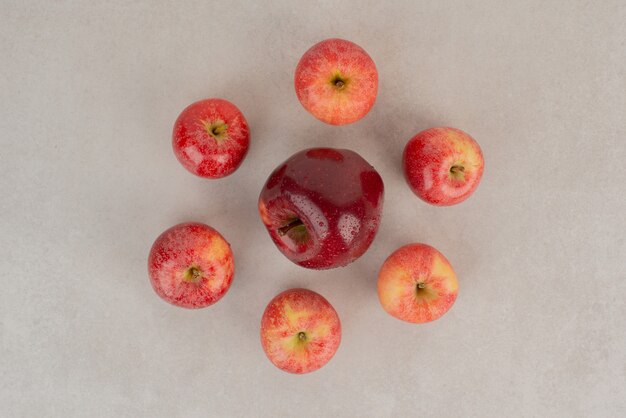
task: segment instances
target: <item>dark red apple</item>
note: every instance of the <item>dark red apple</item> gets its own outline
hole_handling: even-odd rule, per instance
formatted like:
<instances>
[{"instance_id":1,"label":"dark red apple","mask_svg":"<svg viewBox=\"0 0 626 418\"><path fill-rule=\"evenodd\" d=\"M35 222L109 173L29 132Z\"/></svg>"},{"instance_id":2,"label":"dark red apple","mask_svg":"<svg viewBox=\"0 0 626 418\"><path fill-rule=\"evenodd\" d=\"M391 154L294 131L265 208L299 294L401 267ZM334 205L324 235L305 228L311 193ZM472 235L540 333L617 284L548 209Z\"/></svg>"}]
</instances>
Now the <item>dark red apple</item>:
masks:
<instances>
[{"instance_id":1,"label":"dark red apple","mask_svg":"<svg viewBox=\"0 0 626 418\"><path fill-rule=\"evenodd\" d=\"M428 129L417 134L406 145L403 156L403 166L406 180L414 193L424 201L433 205L444 206L452 205L462 202L472 194L478 185L483 174L484 164L482 152L479 146L471 136L458 129L446 127Z\"/></svg>"},{"instance_id":2,"label":"dark red apple","mask_svg":"<svg viewBox=\"0 0 626 418\"><path fill-rule=\"evenodd\" d=\"M207 99L193 103L181 112L174 125L172 142L174 153L181 164L189 171L198 176L208 178L219 178L227 176L236 170L242 162L247 152L249 145L249 130L246 120L241 112L234 104L222 99Z\"/></svg>"},{"instance_id":3,"label":"dark red apple","mask_svg":"<svg viewBox=\"0 0 626 418\"><path fill-rule=\"evenodd\" d=\"M278 249L289 259L300 266L315 269L327 269L346 265L358 258L368 249L376 234L382 213L384 189L382 178L372 166L358 154L350 150L326 148L314 148L298 152L275 169L268 179L259 197L259 209L262 220Z\"/></svg>"},{"instance_id":4,"label":"dark red apple","mask_svg":"<svg viewBox=\"0 0 626 418\"><path fill-rule=\"evenodd\" d=\"M216 230L204 224L198 223L183 223L170 228L161 234L154 243L151 249L148 260L148 269L151 283L156 293L164 300L174 305L187 308L201 308L211 305L223 297L230 287L234 273L234 264L233 255L229 244Z\"/></svg>"}]
</instances>

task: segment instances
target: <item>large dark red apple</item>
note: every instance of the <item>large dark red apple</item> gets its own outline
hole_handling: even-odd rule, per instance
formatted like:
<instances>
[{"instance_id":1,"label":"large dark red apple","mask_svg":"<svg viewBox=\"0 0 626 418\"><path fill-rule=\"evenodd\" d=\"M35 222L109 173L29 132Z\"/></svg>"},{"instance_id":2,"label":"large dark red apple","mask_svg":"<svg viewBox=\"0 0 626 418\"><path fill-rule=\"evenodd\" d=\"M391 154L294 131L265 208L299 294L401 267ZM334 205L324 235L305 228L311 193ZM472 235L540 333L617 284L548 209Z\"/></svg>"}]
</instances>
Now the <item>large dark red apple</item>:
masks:
<instances>
[{"instance_id":1,"label":"large dark red apple","mask_svg":"<svg viewBox=\"0 0 626 418\"><path fill-rule=\"evenodd\" d=\"M326 148L314 148L298 152L275 169L268 179L259 197L259 209L262 220L278 249L289 259L300 266L315 269L327 269L346 265L358 258L368 249L376 234L382 213L384 189L382 178L372 166L358 154L350 150Z\"/></svg>"}]
</instances>

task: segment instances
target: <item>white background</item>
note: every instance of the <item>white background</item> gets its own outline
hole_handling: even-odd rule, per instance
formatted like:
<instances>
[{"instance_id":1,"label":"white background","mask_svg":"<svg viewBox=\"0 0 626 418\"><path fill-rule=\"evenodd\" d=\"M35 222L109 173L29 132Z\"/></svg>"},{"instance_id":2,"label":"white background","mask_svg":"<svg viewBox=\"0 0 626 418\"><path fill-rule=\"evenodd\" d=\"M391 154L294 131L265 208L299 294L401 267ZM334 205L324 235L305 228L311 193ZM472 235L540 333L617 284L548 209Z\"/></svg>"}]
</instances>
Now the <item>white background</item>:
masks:
<instances>
[{"instance_id":1,"label":"white background","mask_svg":"<svg viewBox=\"0 0 626 418\"><path fill-rule=\"evenodd\" d=\"M202 1L141 2L0 2L0 272L0 409L2 416L167 417L225 416L304 417L532 417L626 417L626 206L624 197L626 168L626 4L622 1L455 1L407 2L353 1L239 3ZM256 206L259 191L271 170L294 152L312 145L353 148L377 168L386 182L385 210L379 234L368 253L347 268L318 272L297 267L280 254L261 225ZM152 242L165 228L191 219L213 225L231 242L236 258L236 277L228 294L211 308L193 311L172 307L156 297L147 278L146 259ZM301 107L293 89L293 72L300 56L313 44L328 37L343 37L362 45L378 64L380 83L377 103L365 118L351 126L331 127L316 120ZM279 371L266 359L259 343L259 320L268 301L279 292L293 286L309 287L327 297L341 316L344 339L333 361L315 373L298 377ZM468 201L450 208L431 207L414 197L402 178L400 162L404 143L419 131L437 125L455 126L469 132L481 144L487 165L481 185ZM437 322L417 326L394 320L380 308L375 287L378 269L388 254L407 242L431 243L448 257L460 278L460 295L452 310ZM251 149L237 173L216 182L193 177L177 163L170 146L172 122L187 104L206 97L224 97L240 107L251 126Z\"/></svg>"}]
</instances>

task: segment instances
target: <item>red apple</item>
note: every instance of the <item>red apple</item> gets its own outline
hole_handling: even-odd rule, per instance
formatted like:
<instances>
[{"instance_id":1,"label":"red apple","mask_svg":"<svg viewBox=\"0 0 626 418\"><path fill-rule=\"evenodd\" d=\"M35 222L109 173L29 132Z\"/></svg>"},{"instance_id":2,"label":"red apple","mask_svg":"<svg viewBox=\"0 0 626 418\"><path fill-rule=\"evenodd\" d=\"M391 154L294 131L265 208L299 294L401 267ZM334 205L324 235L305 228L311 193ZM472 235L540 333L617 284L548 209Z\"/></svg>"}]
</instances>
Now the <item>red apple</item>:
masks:
<instances>
[{"instance_id":1,"label":"red apple","mask_svg":"<svg viewBox=\"0 0 626 418\"><path fill-rule=\"evenodd\" d=\"M295 87L298 98L306 110L321 121L334 125L344 125L357 121L366 115L374 104L376 98L378 85L378 74L375 64L366 51L352 42L340 39L327 39L311 47L301 58L295 72Z\"/></svg>"},{"instance_id":2,"label":"red apple","mask_svg":"<svg viewBox=\"0 0 626 418\"><path fill-rule=\"evenodd\" d=\"M453 205L462 202L472 194L478 185L483 173L484 162L481 150L475 140L466 133L458 129L442 127L428 129L419 133L408 142L405 148L403 158L404 173L410 187L417 196L428 203L441 206Z\"/></svg>"},{"instance_id":3,"label":"red apple","mask_svg":"<svg viewBox=\"0 0 626 418\"><path fill-rule=\"evenodd\" d=\"M234 263L233 256L229 243L214 229L204 224L198 223L183 223L170 228L161 234L154 243L151 249L148 260L148 270L152 286L158 295L166 301L174 305L186 308L202 308L217 302L226 293L230 286L234 275Z\"/></svg>"},{"instance_id":4,"label":"red apple","mask_svg":"<svg viewBox=\"0 0 626 418\"><path fill-rule=\"evenodd\" d=\"M247 152L249 144L249 129L245 118L238 108L228 101L221 99L207 99L193 103L181 112L174 125L172 142L175 155L181 164L189 171L198 176L208 178L219 178L227 176L236 170L243 160Z\"/></svg>"},{"instance_id":5,"label":"red apple","mask_svg":"<svg viewBox=\"0 0 626 418\"><path fill-rule=\"evenodd\" d=\"M289 259L300 266L315 269L324 269L344 266L358 258L368 249L376 234L382 213L384 186L381 177L371 165L355 152L348 150L325 148L313 148L296 153L274 170L268 179L259 197L259 209L261 218L278 249Z\"/></svg>"},{"instance_id":6,"label":"red apple","mask_svg":"<svg viewBox=\"0 0 626 418\"><path fill-rule=\"evenodd\" d=\"M378 294L381 305L391 315L397 318L408 322L417 323L429 322L439 318L449 310L455 301L458 293L458 284L456 276L448 260L438 251L433 247L423 244L411 244L402 247L390 255L383 264L378 277Z\"/></svg>"},{"instance_id":7,"label":"red apple","mask_svg":"<svg viewBox=\"0 0 626 418\"><path fill-rule=\"evenodd\" d=\"M335 310L327 300L317 293L306 289L290 289L279 294L269 303L262 317L260 331L262 347L270 361L279 368L287 372L299 374L315 371L325 365L334 355L340 345L341 335L341 327L339 318Z\"/></svg>"}]
</instances>

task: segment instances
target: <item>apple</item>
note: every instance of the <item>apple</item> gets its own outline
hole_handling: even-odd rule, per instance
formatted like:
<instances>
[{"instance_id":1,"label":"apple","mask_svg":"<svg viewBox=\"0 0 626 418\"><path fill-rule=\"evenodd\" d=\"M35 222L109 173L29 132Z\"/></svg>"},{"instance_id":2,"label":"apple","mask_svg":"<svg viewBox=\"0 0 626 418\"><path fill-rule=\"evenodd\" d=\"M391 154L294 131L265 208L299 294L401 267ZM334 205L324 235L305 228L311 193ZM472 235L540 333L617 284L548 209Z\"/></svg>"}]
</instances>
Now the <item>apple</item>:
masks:
<instances>
[{"instance_id":1,"label":"apple","mask_svg":"<svg viewBox=\"0 0 626 418\"><path fill-rule=\"evenodd\" d=\"M428 129L419 133L408 142L404 150L403 159L403 165L405 177L412 191L423 200L433 205L444 206L452 205L462 202L472 194L478 185L483 174L484 162L481 149L474 139L466 133L458 129L446 127Z\"/></svg>"},{"instance_id":2,"label":"apple","mask_svg":"<svg viewBox=\"0 0 626 418\"><path fill-rule=\"evenodd\" d=\"M214 229L204 224L191 222L177 225L170 228L161 234L156 240L151 248L148 260L148 267L149 275L153 288L160 297L171 304L186 308L201 308L211 305L223 297L230 287L234 273L234 263L233 256L229 243Z\"/></svg>"},{"instance_id":3,"label":"apple","mask_svg":"<svg viewBox=\"0 0 626 418\"><path fill-rule=\"evenodd\" d=\"M350 150L326 148L313 148L298 152L284 162L273 171L261 191L258 204L261 218L278 249L290 260L301 266L313 269L327 269L346 265L358 258L368 249L376 234L382 213L384 188L382 179L375 169L358 154Z\"/></svg>"},{"instance_id":4,"label":"apple","mask_svg":"<svg viewBox=\"0 0 626 418\"><path fill-rule=\"evenodd\" d=\"M382 306L389 314L399 319L413 323L423 323L438 319L449 310L457 298L458 286L456 275L447 259L438 251L434 248L425 244L409 244L398 249L387 258L379 273L377 286L379 299Z\"/></svg>"},{"instance_id":5,"label":"apple","mask_svg":"<svg viewBox=\"0 0 626 418\"><path fill-rule=\"evenodd\" d=\"M224 177L234 172L241 164L248 150L249 144L249 131L247 122L240 110L233 104L223 99L206 99L194 103L184 109L177 119L174 125L172 142L174 153L181 164L190 172L201 177L214 179Z\"/></svg>"},{"instance_id":6,"label":"apple","mask_svg":"<svg viewBox=\"0 0 626 418\"><path fill-rule=\"evenodd\" d=\"M277 367L287 372L301 374L314 371L325 365L334 355L340 345L341 335L341 327L339 318L335 310L327 300L317 293L306 289L291 289L283 292L272 299L262 315L260 335L263 349L270 361Z\"/></svg>"},{"instance_id":7,"label":"apple","mask_svg":"<svg viewBox=\"0 0 626 418\"><path fill-rule=\"evenodd\" d=\"M378 72L372 59L361 47L349 41L340 39L328 39L314 45L303 55L298 64L295 73L295 88L297 96L304 108L321 121L334 125L345 125L359 120L369 112L376 99L378 84Z\"/></svg>"}]
</instances>

